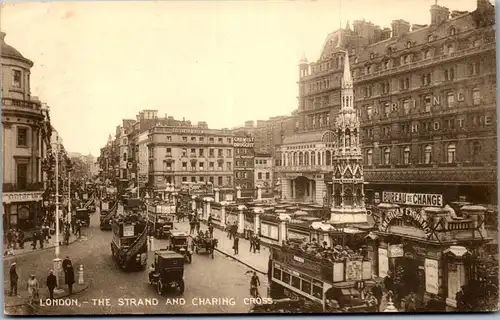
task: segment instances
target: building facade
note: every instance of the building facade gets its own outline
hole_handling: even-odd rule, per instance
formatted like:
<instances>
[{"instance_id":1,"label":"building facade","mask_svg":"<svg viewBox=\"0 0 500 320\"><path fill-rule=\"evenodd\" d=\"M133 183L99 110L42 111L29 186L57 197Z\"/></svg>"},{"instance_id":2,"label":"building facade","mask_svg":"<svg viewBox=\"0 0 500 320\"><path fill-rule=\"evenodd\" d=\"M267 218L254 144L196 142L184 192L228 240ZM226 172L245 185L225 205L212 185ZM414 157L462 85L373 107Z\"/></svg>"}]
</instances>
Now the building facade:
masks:
<instances>
[{"instance_id":1,"label":"building facade","mask_svg":"<svg viewBox=\"0 0 500 320\"><path fill-rule=\"evenodd\" d=\"M272 157L270 153L256 153L255 156L254 186L262 186L262 194L266 195L273 194L274 187L273 180L273 172L274 162Z\"/></svg>"},{"instance_id":2,"label":"building facade","mask_svg":"<svg viewBox=\"0 0 500 320\"><path fill-rule=\"evenodd\" d=\"M245 133L236 133L233 140L234 152L234 180L235 186L241 187L241 197L256 197L256 190L254 182L254 178L255 142L254 144L255 139L250 135Z\"/></svg>"},{"instance_id":3,"label":"building facade","mask_svg":"<svg viewBox=\"0 0 500 320\"><path fill-rule=\"evenodd\" d=\"M327 36L320 60L311 64L303 57L299 69L299 132L308 133L330 130L339 111L341 103L340 87L344 60L342 49L348 50L354 82L354 105L361 120L360 135L364 160L367 202L379 202L383 191L416 192L438 192L443 194L446 202L458 200L462 196L475 203L496 203L497 192L496 103L496 84L494 8L488 1L478 0L475 12L452 11L437 5L431 6L430 25L412 25L402 20L392 21L392 29L379 27L364 21L355 21L352 30L349 25ZM309 137L301 142L299 137L288 137L298 143L288 146L299 149L299 145L310 147L308 152L319 152ZM329 165L325 159L321 165ZM293 171L289 168L280 170Z\"/></svg>"},{"instance_id":4,"label":"building facade","mask_svg":"<svg viewBox=\"0 0 500 320\"><path fill-rule=\"evenodd\" d=\"M33 66L33 62L25 58L19 51L5 43L5 33L1 32L0 35L2 79L2 168L3 175L2 200L4 232L13 226L23 230L28 230L34 228L41 213L42 197L44 189L42 168L41 163L50 147L47 143L50 139L51 131L47 130L48 110L43 110L41 102L31 96L30 85L30 70Z\"/></svg>"},{"instance_id":5,"label":"building facade","mask_svg":"<svg viewBox=\"0 0 500 320\"><path fill-rule=\"evenodd\" d=\"M149 129L148 140L148 151L149 187L157 191L164 191L168 182L178 188L185 182L210 184L219 188L231 187L233 183L233 136L229 130L208 129L206 123L199 123L196 127L184 122L184 126L169 126L157 125Z\"/></svg>"}]
</instances>

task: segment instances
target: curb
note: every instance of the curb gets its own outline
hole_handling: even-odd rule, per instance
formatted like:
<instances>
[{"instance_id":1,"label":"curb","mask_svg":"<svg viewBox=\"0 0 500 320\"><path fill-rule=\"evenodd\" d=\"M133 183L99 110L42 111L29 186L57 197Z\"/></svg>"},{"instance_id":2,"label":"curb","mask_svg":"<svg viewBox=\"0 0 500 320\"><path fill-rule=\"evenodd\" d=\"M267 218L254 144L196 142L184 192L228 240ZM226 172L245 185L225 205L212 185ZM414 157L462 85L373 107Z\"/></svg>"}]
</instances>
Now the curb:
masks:
<instances>
[{"instance_id":1,"label":"curb","mask_svg":"<svg viewBox=\"0 0 500 320\"><path fill-rule=\"evenodd\" d=\"M251 269L264 275L267 275L267 272L264 272L251 265L246 262L242 261L242 260L237 258L233 255L222 250L217 248L214 250L242 264ZM189 237L194 240L194 238L190 235Z\"/></svg>"},{"instance_id":2,"label":"curb","mask_svg":"<svg viewBox=\"0 0 500 320\"><path fill-rule=\"evenodd\" d=\"M15 258L31 254L38 252L42 252L51 249L53 249L57 246L53 245L55 246L46 247L42 249L35 249L32 251L11 255L3 256L3 261L7 261L12 259ZM75 239L69 242L68 246L78 241L79 238L75 238ZM60 245L60 247L64 247L66 245Z\"/></svg>"},{"instance_id":3,"label":"curb","mask_svg":"<svg viewBox=\"0 0 500 320\"><path fill-rule=\"evenodd\" d=\"M30 307L35 310L37 309L37 307L36 305L32 305L28 303L24 302L26 303L22 303L10 305L5 305L5 308L10 308L17 307L25 305L31 306ZM76 291L72 293L72 295L79 294L86 291L90 287L90 283L88 283L84 285L84 286L80 291ZM56 298L58 299L65 298L71 295L68 293L65 294L59 297ZM23 299L27 299L29 298L25 298Z\"/></svg>"}]
</instances>

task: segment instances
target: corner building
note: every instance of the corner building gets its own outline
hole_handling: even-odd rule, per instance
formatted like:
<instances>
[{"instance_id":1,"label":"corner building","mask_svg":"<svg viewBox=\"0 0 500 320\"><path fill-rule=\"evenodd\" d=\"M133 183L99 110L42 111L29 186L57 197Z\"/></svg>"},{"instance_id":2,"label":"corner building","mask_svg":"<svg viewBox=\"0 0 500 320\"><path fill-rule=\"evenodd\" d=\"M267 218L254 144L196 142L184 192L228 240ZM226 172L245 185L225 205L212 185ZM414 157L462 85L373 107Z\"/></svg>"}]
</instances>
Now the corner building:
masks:
<instances>
[{"instance_id":1,"label":"corner building","mask_svg":"<svg viewBox=\"0 0 500 320\"><path fill-rule=\"evenodd\" d=\"M445 7L434 5L430 7L430 25L412 25L403 20L393 20L392 29L379 27L365 21L357 21L329 35L326 40L319 61L310 64L304 56L299 65L299 131L304 134L285 138L284 152L298 152L296 164L306 165L305 158L300 159L300 151L315 155L306 163L324 166L329 166L328 140L322 131L330 130L340 107L340 80L344 57L338 48L345 48L349 53L354 83L354 105L361 120L360 136L361 140L367 202L381 202L384 192L432 193L444 195L444 202L456 201L463 197L474 203L493 204L497 202L496 66L495 47L495 9L488 1L478 0L476 10L472 12L452 11ZM303 188L294 194L292 185L284 185L288 197L324 203L323 198L329 201L329 168L324 168L324 175L314 174L312 191ZM311 170L293 166L279 169L300 177ZM328 190L326 197L321 195Z\"/></svg>"},{"instance_id":2,"label":"corner building","mask_svg":"<svg viewBox=\"0 0 500 320\"><path fill-rule=\"evenodd\" d=\"M233 136L229 130L208 129L206 123L202 123L195 126L174 127L170 126L156 125L149 130L147 147L148 153L149 187L157 191L164 191L168 183L180 187L183 182L201 183L210 184L215 187L224 188L233 186Z\"/></svg>"}]
</instances>

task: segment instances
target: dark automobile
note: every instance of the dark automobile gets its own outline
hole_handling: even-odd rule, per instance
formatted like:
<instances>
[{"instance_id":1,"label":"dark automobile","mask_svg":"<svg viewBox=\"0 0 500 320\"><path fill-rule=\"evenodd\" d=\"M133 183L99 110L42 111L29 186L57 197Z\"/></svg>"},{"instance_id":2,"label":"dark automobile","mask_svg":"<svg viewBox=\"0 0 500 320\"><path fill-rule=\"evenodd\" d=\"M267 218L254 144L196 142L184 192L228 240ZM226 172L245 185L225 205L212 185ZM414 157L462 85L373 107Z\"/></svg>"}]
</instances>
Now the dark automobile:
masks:
<instances>
[{"instance_id":1,"label":"dark automobile","mask_svg":"<svg viewBox=\"0 0 500 320\"><path fill-rule=\"evenodd\" d=\"M184 293L185 286L183 278L184 268L184 257L178 253L167 250L159 250L155 252L154 262L151 266L151 269L149 273L149 281L151 285L156 285L157 291L159 295L162 295L169 291L172 291L180 294Z\"/></svg>"}]
</instances>

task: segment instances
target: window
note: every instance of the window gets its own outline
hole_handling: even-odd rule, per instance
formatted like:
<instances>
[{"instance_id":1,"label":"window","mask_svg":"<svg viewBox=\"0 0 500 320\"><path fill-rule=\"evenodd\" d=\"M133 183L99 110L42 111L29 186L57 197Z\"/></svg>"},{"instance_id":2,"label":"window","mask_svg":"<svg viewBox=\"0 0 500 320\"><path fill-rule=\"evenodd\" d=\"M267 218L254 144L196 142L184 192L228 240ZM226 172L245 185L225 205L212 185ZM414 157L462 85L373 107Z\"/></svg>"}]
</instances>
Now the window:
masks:
<instances>
[{"instance_id":1,"label":"window","mask_svg":"<svg viewBox=\"0 0 500 320\"><path fill-rule=\"evenodd\" d=\"M475 41L474 39L473 46L475 47L479 47L481 44L481 40L477 39Z\"/></svg>"},{"instance_id":2,"label":"window","mask_svg":"<svg viewBox=\"0 0 500 320\"><path fill-rule=\"evenodd\" d=\"M185 148L183 148L181 152L181 153L183 157L187 156L187 149Z\"/></svg>"},{"instance_id":3,"label":"window","mask_svg":"<svg viewBox=\"0 0 500 320\"><path fill-rule=\"evenodd\" d=\"M223 178L221 177L216 178L218 179L218 185L223 185Z\"/></svg>"},{"instance_id":4,"label":"window","mask_svg":"<svg viewBox=\"0 0 500 320\"><path fill-rule=\"evenodd\" d=\"M191 148L190 151L191 155L196 155L196 149L195 148Z\"/></svg>"},{"instance_id":5,"label":"window","mask_svg":"<svg viewBox=\"0 0 500 320\"><path fill-rule=\"evenodd\" d=\"M231 149L227 149L226 152L227 157L232 157L232 153Z\"/></svg>"},{"instance_id":6,"label":"window","mask_svg":"<svg viewBox=\"0 0 500 320\"><path fill-rule=\"evenodd\" d=\"M385 82L381 84L381 90L383 94L388 94L390 91L390 84L389 82Z\"/></svg>"},{"instance_id":7,"label":"window","mask_svg":"<svg viewBox=\"0 0 500 320\"><path fill-rule=\"evenodd\" d=\"M204 141L204 137L199 137L199 141L202 142Z\"/></svg>"},{"instance_id":8,"label":"window","mask_svg":"<svg viewBox=\"0 0 500 320\"><path fill-rule=\"evenodd\" d=\"M403 109L404 115L408 115L410 112L410 101L411 100L407 99L403 101Z\"/></svg>"},{"instance_id":9,"label":"window","mask_svg":"<svg viewBox=\"0 0 500 320\"><path fill-rule=\"evenodd\" d=\"M223 138L218 138L218 143L223 143Z\"/></svg>"},{"instance_id":10,"label":"window","mask_svg":"<svg viewBox=\"0 0 500 320\"><path fill-rule=\"evenodd\" d=\"M191 182L195 182L194 183L196 182L196 177L191 177Z\"/></svg>"},{"instance_id":11,"label":"window","mask_svg":"<svg viewBox=\"0 0 500 320\"><path fill-rule=\"evenodd\" d=\"M231 144L232 139L231 138L227 138L227 143L230 144Z\"/></svg>"},{"instance_id":12,"label":"window","mask_svg":"<svg viewBox=\"0 0 500 320\"><path fill-rule=\"evenodd\" d=\"M264 179L269 180L270 178L270 173L268 172L266 172L265 176L266 178Z\"/></svg>"},{"instance_id":13,"label":"window","mask_svg":"<svg viewBox=\"0 0 500 320\"><path fill-rule=\"evenodd\" d=\"M235 176L237 180L238 179L240 178L240 172L236 171L238 172L235 172Z\"/></svg>"},{"instance_id":14,"label":"window","mask_svg":"<svg viewBox=\"0 0 500 320\"><path fill-rule=\"evenodd\" d=\"M226 165L227 171L231 171L232 169L232 163L231 162L227 162Z\"/></svg>"},{"instance_id":15,"label":"window","mask_svg":"<svg viewBox=\"0 0 500 320\"><path fill-rule=\"evenodd\" d=\"M400 90L408 90L410 87L410 79L411 78L407 77L400 80Z\"/></svg>"},{"instance_id":16,"label":"window","mask_svg":"<svg viewBox=\"0 0 500 320\"><path fill-rule=\"evenodd\" d=\"M210 137L209 140L210 143L213 143L214 142L214 138L212 137Z\"/></svg>"},{"instance_id":17,"label":"window","mask_svg":"<svg viewBox=\"0 0 500 320\"><path fill-rule=\"evenodd\" d=\"M199 180L200 182L204 182L204 177L200 177Z\"/></svg>"},{"instance_id":18,"label":"window","mask_svg":"<svg viewBox=\"0 0 500 320\"><path fill-rule=\"evenodd\" d=\"M373 114L373 106L371 105L367 105L367 107L366 107L368 119L370 119L371 121Z\"/></svg>"},{"instance_id":19,"label":"window","mask_svg":"<svg viewBox=\"0 0 500 320\"><path fill-rule=\"evenodd\" d=\"M447 92L447 101L448 107L450 107L454 106L455 101L455 97L454 92L450 91L451 92Z\"/></svg>"},{"instance_id":20,"label":"window","mask_svg":"<svg viewBox=\"0 0 500 320\"><path fill-rule=\"evenodd\" d=\"M425 74L424 73L421 77L422 86L430 85L431 83L431 74L429 73Z\"/></svg>"},{"instance_id":21,"label":"window","mask_svg":"<svg viewBox=\"0 0 500 320\"><path fill-rule=\"evenodd\" d=\"M187 169L187 162L182 162L182 170L186 171Z\"/></svg>"},{"instance_id":22,"label":"window","mask_svg":"<svg viewBox=\"0 0 500 320\"><path fill-rule=\"evenodd\" d=\"M432 37L434 36L430 35L427 37L427 42L432 42L434 38Z\"/></svg>"},{"instance_id":23,"label":"window","mask_svg":"<svg viewBox=\"0 0 500 320\"><path fill-rule=\"evenodd\" d=\"M480 64L479 62L476 62L468 64L468 76L475 76L480 74Z\"/></svg>"},{"instance_id":24,"label":"window","mask_svg":"<svg viewBox=\"0 0 500 320\"><path fill-rule=\"evenodd\" d=\"M22 87L21 86L22 80L22 75L20 70L13 70L12 79L12 86L18 88Z\"/></svg>"},{"instance_id":25,"label":"window","mask_svg":"<svg viewBox=\"0 0 500 320\"><path fill-rule=\"evenodd\" d=\"M431 57L431 55L430 50L426 50L424 53L424 59L430 59Z\"/></svg>"},{"instance_id":26,"label":"window","mask_svg":"<svg viewBox=\"0 0 500 320\"><path fill-rule=\"evenodd\" d=\"M390 69L390 61L386 61L383 63L383 67L385 71L386 70Z\"/></svg>"},{"instance_id":27,"label":"window","mask_svg":"<svg viewBox=\"0 0 500 320\"><path fill-rule=\"evenodd\" d=\"M215 154L215 150L213 149L209 149L209 157L214 157Z\"/></svg>"},{"instance_id":28,"label":"window","mask_svg":"<svg viewBox=\"0 0 500 320\"><path fill-rule=\"evenodd\" d=\"M428 95L424 97L424 102L425 112L429 112L431 111L432 103L432 97L429 95Z\"/></svg>"},{"instance_id":29,"label":"window","mask_svg":"<svg viewBox=\"0 0 500 320\"><path fill-rule=\"evenodd\" d=\"M204 156L204 149L199 149L199 156L202 157Z\"/></svg>"},{"instance_id":30,"label":"window","mask_svg":"<svg viewBox=\"0 0 500 320\"><path fill-rule=\"evenodd\" d=\"M123 153L123 161L127 161L127 153Z\"/></svg>"},{"instance_id":31,"label":"window","mask_svg":"<svg viewBox=\"0 0 500 320\"><path fill-rule=\"evenodd\" d=\"M452 143L448 145L447 150L447 163L454 163L456 160L456 147L454 143Z\"/></svg>"},{"instance_id":32,"label":"window","mask_svg":"<svg viewBox=\"0 0 500 320\"><path fill-rule=\"evenodd\" d=\"M17 168L16 176L17 174L17 182L18 188L23 189L25 189L27 187L28 179L28 164L26 163L19 163L18 162L16 170Z\"/></svg>"},{"instance_id":33,"label":"window","mask_svg":"<svg viewBox=\"0 0 500 320\"><path fill-rule=\"evenodd\" d=\"M445 80L448 81L453 81L455 79L454 76L455 75L454 72L454 68L449 68L444 70Z\"/></svg>"},{"instance_id":34,"label":"window","mask_svg":"<svg viewBox=\"0 0 500 320\"><path fill-rule=\"evenodd\" d=\"M405 148L404 146L403 153L403 164L407 165L408 164L410 163L410 148L411 147L407 146Z\"/></svg>"},{"instance_id":35,"label":"window","mask_svg":"<svg viewBox=\"0 0 500 320\"><path fill-rule=\"evenodd\" d=\"M209 162L209 166L210 170L213 170L214 168L214 162Z\"/></svg>"},{"instance_id":36,"label":"window","mask_svg":"<svg viewBox=\"0 0 500 320\"><path fill-rule=\"evenodd\" d=\"M391 111L390 103L388 102L384 102L384 113L385 117L388 117Z\"/></svg>"},{"instance_id":37,"label":"window","mask_svg":"<svg viewBox=\"0 0 500 320\"><path fill-rule=\"evenodd\" d=\"M424 149L424 163L426 164L430 164L432 159L432 146L430 145L426 145Z\"/></svg>"},{"instance_id":38,"label":"window","mask_svg":"<svg viewBox=\"0 0 500 320\"><path fill-rule=\"evenodd\" d=\"M196 137L191 137L191 141L193 142L196 142Z\"/></svg>"},{"instance_id":39,"label":"window","mask_svg":"<svg viewBox=\"0 0 500 320\"><path fill-rule=\"evenodd\" d=\"M391 151L389 147L387 147L383 149L383 164L386 165L390 164L390 151Z\"/></svg>"},{"instance_id":40,"label":"window","mask_svg":"<svg viewBox=\"0 0 500 320\"><path fill-rule=\"evenodd\" d=\"M229 186L233 185L232 184L232 177L228 176L230 177L226 177L228 187Z\"/></svg>"},{"instance_id":41,"label":"window","mask_svg":"<svg viewBox=\"0 0 500 320\"><path fill-rule=\"evenodd\" d=\"M455 52L453 44L449 44L445 45L445 54L453 54Z\"/></svg>"},{"instance_id":42,"label":"window","mask_svg":"<svg viewBox=\"0 0 500 320\"><path fill-rule=\"evenodd\" d=\"M452 36L456 34L456 29L453 27L451 27L449 31L449 35Z\"/></svg>"},{"instance_id":43,"label":"window","mask_svg":"<svg viewBox=\"0 0 500 320\"><path fill-rule=\"evenodd\" d=\"M261 180L262 178L262 174L260 171L258 174L258 179Z\"/></svg>"},{"instance_id":44,"label":"window","mask_svg":"<svg viewBox=\"0 0 500 320\"><path fill-rule=\"evenodd\" d=\"M223 157L223 149L218 149L218 157Z\"/></svg>"},{"instance_id":45,"label":"window","mask_svg":"<svg viewBox=\"0 0 500 320\"><path fill-rule=\"evenodd\" d=\"M171 154L171 148L166 148L167 157L168 156L172 155Z\"/></svg>"},{"instance_id":46,"label":"window","mask_svg":"<svg viewBox=\"0 0 500 320\"><path fill-rule=\"evenodd\" d=\"M406 48L411 48L412 44L411 41L407 41L406 44Z\"/></svg>"},{"instance_id":47,"label":"window","mask_svg":"<svg viewBox=\"0 0 500 320\"><path fill-rule=\"evenodd\" d=\"M370 86L368 86L364 88L364 96L367 97L371 97L372 95L372 87Z\"/></svg>"},{"instance_id":48,"label":"window","mask_svg":"<svg viewBox=\"0 0 500 320\"><path fill-rule=\"evenodd\" d=\"M291 285L296 288L300 290L300 286L301 282L300 278L295 276L292 276L291 279Z\"/></svg>"},{"instance_id":49,"label":"window","mask_svg":"<svg viewBox=\"0 0 500 320\"><path fill-rule=\"evenodd\" d=\"M171 142L172 141L172 137L170 136L166 136L166 140L167 142Z\"/></svg>"},{"instance_id":50,"label":"window","mask_svg":"<svg viewBox=\"0 0 500 320\"><path fill-rule=\"evenodd\" d=\"M17 127L17 146L20 147L27 147L28 145L28 129L24 127Z\"/></svg>"},{"instance_id":51,"label":"window","mask_svg":"<svg viewBox=\"0 0 500 320\"><path fill-rule=\"evenodd\" d=\"M187 182L187 177L182 177L182 182Z\"/></svg>"},{"instance_id":52,"label":"window","mask_svg":"<svg viewBox=\"0 0 500 320\"><path fill-rule=\"evenodd\" d=\"M200 169L204 169L204 162L199 162L199 167Z\"/></svg>"},{"instance_id":53,"label":"window","mask_svg":"<svg viewBox=\"0 0 500 320\"><path fill-rule=\"evenodd\" d=\"M369 165L373 165L373 151L372 149L368 149L366 153L366 164Z\"/></svg>"},{"instance_id":54,"label":"window","mask_svg":"<svg viewBox=\"0 0 500 320\"><path fill-rule=\"evenodd\" d=\"M478 88L473 88L472 93L472 95L473 105L476 106L480 105L481 101L481 96L480 89Z\"/></svg>"},{"instance_id":55,"label":"window","mask_svg":"<svg viewBox=\"0 0 500 320\"><path fill-rule=\"evenodd\" d=\"M480 142L476 141L475 141L472 146L472 154L473 162L476 163L480 162L481 146Z\"/></svg>"},{"instance_id":56,"label":"window","mask_svg":"<svg viewBox=\"0 0 500 320\"><path fill-rule=\"evenodd\" d=\"M182 141L185 142L189 141L188 140L187 137L183 136L185 137L182 137Z\"/></svg>"},{"instance_id":57,"label":"window","mask_svg":"<svg viewBox=\"0 0 500 320\"><path fill-rule=\"evenodd\" d=\"M247 172L243 172L243 178L246 179L248 178L248 173Z\"/></svg>"}]
</instances>

